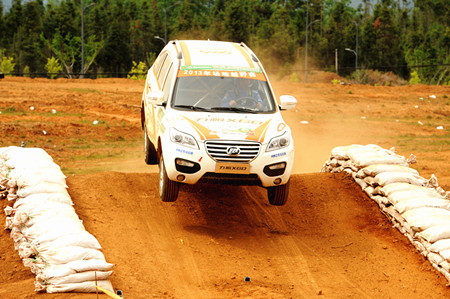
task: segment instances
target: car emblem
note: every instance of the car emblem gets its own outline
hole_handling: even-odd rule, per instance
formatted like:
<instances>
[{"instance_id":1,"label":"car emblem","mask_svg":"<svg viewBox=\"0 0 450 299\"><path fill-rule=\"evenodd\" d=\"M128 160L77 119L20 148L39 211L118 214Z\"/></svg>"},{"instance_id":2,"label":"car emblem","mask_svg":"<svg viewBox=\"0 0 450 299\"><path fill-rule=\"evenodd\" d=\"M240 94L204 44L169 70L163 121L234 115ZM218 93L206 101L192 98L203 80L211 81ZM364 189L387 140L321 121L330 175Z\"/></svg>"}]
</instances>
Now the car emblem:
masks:
<instances>
[{"instance_id":1,"label":"car emblem","mask_svg":"<svg viewBox=\"0 0 450 299\"><path fill-rule=\"evenodd\" d=\"M228 155L233 156L239 155L240 153L240 149L237 147L228 147L226 151Z\"/></svg>"}]
</instances>

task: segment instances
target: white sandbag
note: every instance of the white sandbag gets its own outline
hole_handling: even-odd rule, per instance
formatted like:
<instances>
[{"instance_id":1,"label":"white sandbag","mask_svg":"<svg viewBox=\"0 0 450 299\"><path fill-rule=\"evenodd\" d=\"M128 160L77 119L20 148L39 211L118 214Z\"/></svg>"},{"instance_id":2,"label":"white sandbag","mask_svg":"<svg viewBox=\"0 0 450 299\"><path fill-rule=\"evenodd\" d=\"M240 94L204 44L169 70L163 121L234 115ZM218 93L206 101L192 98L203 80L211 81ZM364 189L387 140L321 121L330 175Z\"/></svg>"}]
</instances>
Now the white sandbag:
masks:
<instances>
[{"instance_id":1,"label":"white sandbag","mask_svg":"<svg viewBox=\"0 0 450 299\"><path fill-rule=\"evenodd\" d=\"M388 172L404 172L419 175L418 171L412 168L407 167L399 165L381 164L374 164L376 165L371 165L366 167L361 170L366 176L370 176L374 177L379 174L381 173Z\"/></svg>"},{"instance_id":2,"label":"white sandbag","mask_svg":"<svg viewBox=\"0 0 450 299\"><path fill-rule=\"evenodd\" d=\"M394 183L408 183L413 185L422 186L426 186L428 182L427 180L422 177L421 176L409 173L401 172L385 172L379 174L375 176L374 181L377 184L383 186Z\"/></svg>"},{"instance_id":3,"label":"white sandbag","mask_svg":"<svg viewBox=\"0 0 450 299\"><path fill-rule=\"evenodd\" d=\"M331 152L331 157L336 159L339 160L347 160L349 159L348 154L349 151L355 149L360 149L365 147L363 145L353 144L355 145L345 146L341 146L333 148Z\"/></svg>"},{"instance_id":4,"label":"white sandbag","mask_svg":"<svg viewBox=\"0 0 450 299\"><path fill-rule=\"evenodd\" d=\"M17 194L20 197L26 197L32 194L39 193L55 193L68 194L67 190L65 185L58 184L54 183L42 182L39 184L18 189Z\"/></svg>"},{"instance_id":5,"label":"white sandbag","mask_svg":"<svg viewBox=\"0 0 450 299\"><path fill-rule=\"evenodd\" d=\"M420 198L411 198L406 200L400 201L395 205L395 209L400 213L404 213L404 212L409 210L414 209L425 207L439 208L443 209L450 210L450 201L445 199L437 198L422 197Z\"/></svg>"},{"instance_id":6,"label":"white sandbag","mask_svg":"<svg viewBox=\"0 0 450 299\"><path fill-rule=\"evenodd\" d=\"M50 285L57 285L73 283L78 283L88 281L104 280L108 279L111 274L113 273L113 271L109 271L105 272L101 271L88 271L86 272L81 272L67 275L67 276L56 277L40 281L42 282L42 283ZM37 276L38 282L39 280Z\"/></svg>"},{"instance_id":7,"label":"white sandbag","mask_svg":"<svg viewBox=\"0 0 450 299\"><path fill-rule=\"evenodd\" d=\"M396 205L400 202L409 200L414 199L420 200L424 200L436 198L439 199L444 199L438 195L430 193L423 193L415 191L400 191L398 192L392 193L388 196L387 197L390 202L394 205Z\"/></svg>"},{"instance_id":8,"label":"white sandbag","mask_svg":"<svg viewBox=\"0 0 450 299\"><path fill-rule=\"evenodd\" d=\"M440 252L440 255L448 262L450 262L450 250L444 250Z\"/></svg>"},{"instance_id":9,"label":"white sandbag","mask_svg":"<svg viewBox=\"0 0 450 299\"><path fill-rule=\"evenodd\" d=\"M21 168L17 168L12 170L9 176L10 180L14 181L18 187L23 188L27 186L31 186L36 185L42 182L53 183L63 185L67 188L65 181L65 175L60 171L62 170L46 167L44 168L27 168L25 169Z\"/></svg>"},{"instance_id":10,"label":"white sandbag","mask_svg":"<svg viewBox=\"0 0 450 299\"><path fill-rule=\"evenodd\" d=\"M45 241L49 242L54 240L64 235L77 233L81 231L85 231L84 227L81 220L77 220L70 218L60 218L54 217L41 222L40 222L30 227L25 227L21 229L21 233L27 237L30 241L37 240L41 242Z\"/></svg>"},{"instance_id":11,"label":"white sandbag","mask_svg":"<svg viewBox=\"0 0 450 299\"><path fill-rule=\"evenodd\" d=\"M439 264L439 266L446 270L448 273L450 270L450 263L445 260Z\"/></svg>"},{"instance_id":12,"label":"white sandbag","mask_svg":"<svg viewBox=\"0 0 450 299\"><path fill-rule=\"evenodd\" d=\"M450 250L450 239L444 239L436 241L434 244L433 243L430 247L430 251L438 253L444 250Z\"/></svg>"},{"instance_id":13,"label":"white sandbag","mask_svg":"<svg viewBox=\"0 0 450 299\"><path fill-rule=\"evenodd\" d=\"M442 239L446 239L450 238L450 226L443 224L445 225L434 226L427 229L419 233L419 236L424 239L431 243L437 242L438 241Z\"/></svg>"},{"instance_id":14,"label":"white sandbag","mask_svg":"<svg viewBox=\"0 0 450 299\"><path fill-rule=\"evenodd\" d=\"M418 231L422 231L434 226L450 225L450 211L444 209L423 207L424 208L419 208L410 210L403 213L402 215L407 222L413 230Z\"/></svg>"},{"instance_id":15,"label":"white sandbag","mask_svg":"<svg viewBox=\"0 0 450 299\"><path fill-rule=\"evenodd\" d=\"M86 248L81 247L77 246L66 246L68 247L63 247L52 250L43 251L38 254L42 259L48 263L53 264L65 264L77 260L88 260L92 259L97 260L106 260L102 252L96 249Z\"/></svg>"},{"instance_id":16,"label":"white sandbag","mask_svg":"<svg viewBox=\"0 0 450 299\"><path fill-rule=\"evenodd\" d=\"M373 186L374 184L374 178L370 176L368 176L363 179L365 183L366 182L368 185Z\"/></svg>"},{"instance_id":17,"label":"white sandbag","mask_svg":"<svg viewBox=\"0 0 450 299\"><path fill-rule=\"evenodd\" d=\"M446 260L440 255L432 252L431 252L429 253L428 253L427 257L429 260L431 262L437 266L440 266L438 265Z\"/></svg>"},{"instance_id":18,"label":"white sandbag","mask_svg":"<svg viewBox=\"0 0 450 299\"><path fill-rule=\"evenodd\" d=\"M348 156L352 161L356 167L361 167L359 168L366 167L371 165L380 164L393 164L397 165L408 166L406 159L402 156L397 155L387 150L381 148L379 149L374 149L370 147L366 147L361 149L354 149L349 151Z\"/></svg>"},{"instance_id":19,"label":"white sandbag","mask_svg":"<svg viewBox=\"0 0 450 299\"><path fill-rule=\"evenodd\" d=\"M33 225L41 220L41 217L46 220L55 217L64 218L62 217L71 218L75 220L80 219L76 213L74 208L70 205L59 203L51 202L47 202L43 201L40 205L30 204L26 205L22 205L16 212L14 217L15 225L24 225L29 226Z\"/></svg>"},{"instance_id":20,"label":"white sandbag","mask_svg":"<svg viewBox=\"0 0 450 299\"><path fill-rule=\"evenodd\" d=\"M69 194L66 192L64 193L36 193L28 195L29 196L19 198L14 204L13 207L17 209L19 207L23 204L35 203L38 204L43 201L57 202L66 204L73 205L73 203L71 199Z\"/></svg>"},{"instance_id":21,"label":"white sandbag","mask_svg":"<svg viewBox=\"0 0 450 299\"><path fill-rule=\"evenodd\" d=\"M0 153L0 158L7 160L18 158L18 159L22 158L31 157L42 160L45 160L53 162L53 160L50 155L47 154L43 149L39 148L24 148L15 146L11 146L9 147L1 148Z\"/></svg>"},{"instance_id":22,"label":"white sandbag","mask_svg":"<svg viewBox=\"0 0 450 299\"><path fill-rule=\"evenodd\" d=\"M111 282L108 280L101 280L97 281L92 281L77 283L66 284L54 285L50 285L46 287L46 292L49 293L72 292L88 293L92 293L97 291L96 285L113 293L114 293Z\"/></svg>"},{"instance_id":23,"label":"white sandbag","mask_svg":"<svg viewBox=\"0 0 450 299\"><path fill-rule=\"evenodd\" d=\"M93 235L86 231L78 233L62 236L52 241L48 242L42 242L42 240L39 242L35 241L31 242L36 245L35 246L38 252L53 249L70 246L77 246L81 247L101 250L102 248L97 239Z\"/></svg>"},{"instance_id":24,"label":"white sandbag","mask_svg":"<svg viewBox=\"0 0 450 299\"><path fill-rule=\"evenodd\" d=\"M369 186L365 188L364 191L368 196L372 196L373 194L374 188L371 186Z\"/></svg>"},{"instance_id":25,"label":"white sandbag","mask_svg":"<svg viewBox=\"0 0 450 299\"><path fill-rule=\"evenodd\" d=\"M411 191L417 193L433 195L437 196L441 196L437 190L433 188L426 187L413 185L408 183L393 183L382 187L381 190L381 194L385 196L389 196L393 193L403 191Z\"/></svg>"},{"instance_id":26,"label":"white sandbag","mask_svg":"<svg viewBox=\"0 0 450 299\"><path fill-rule=\"evenodd\" d=\"M363 180L358 178L356 178L354 179L357 184L360 185L361 188L364 189L369 185Z\"/></svg>"},{"instance_id":27,"label":"white sandbag","mask_svg":"<svg viewBox=\"0 0 450 299\"><path fill-rule=\"evenodd\" d=\"M49 265L49 264L39 267L33 264L32 271L38 276L40 280L44 280L49 279L55 277L60 277L80 272L93 271L110 271L114 265L103 260L98 260L92 259L90 260L78 260L70 262L66 264Z\"/></svg>"}]
</instances>

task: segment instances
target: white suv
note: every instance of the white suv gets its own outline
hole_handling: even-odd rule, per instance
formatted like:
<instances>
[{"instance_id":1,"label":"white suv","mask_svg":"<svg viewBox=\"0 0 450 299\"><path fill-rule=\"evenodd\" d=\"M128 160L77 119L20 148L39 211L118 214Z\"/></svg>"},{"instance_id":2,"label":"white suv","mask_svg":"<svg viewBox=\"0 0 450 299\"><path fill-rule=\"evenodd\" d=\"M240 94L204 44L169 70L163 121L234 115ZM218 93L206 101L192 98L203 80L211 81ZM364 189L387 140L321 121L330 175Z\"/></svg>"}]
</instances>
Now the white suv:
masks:
<instances>
[{"instance_id":1,"label":"white suv","mask_svg":"<svg viewBox=\"0 0 450 299\"><path fill-rule=\"evenodd\" d=\"M145 138L145 163L150 164L159 164L159 172L160 180L159 189L161 201L170 202L177 200L180 183L194 184L199 181L243 185L258 185L266 188L270 205L282 205L287 201L290 176L294 160L294 145L290 129L281 116L280 110L295 108L297 101L293 96L281 96L279 107L275 100L273 91L265 71L256 55L244 44L227 42L186 40L169 42L162 51L148 72L142 99L141 120Z\"/></svg>"}]
</instances>

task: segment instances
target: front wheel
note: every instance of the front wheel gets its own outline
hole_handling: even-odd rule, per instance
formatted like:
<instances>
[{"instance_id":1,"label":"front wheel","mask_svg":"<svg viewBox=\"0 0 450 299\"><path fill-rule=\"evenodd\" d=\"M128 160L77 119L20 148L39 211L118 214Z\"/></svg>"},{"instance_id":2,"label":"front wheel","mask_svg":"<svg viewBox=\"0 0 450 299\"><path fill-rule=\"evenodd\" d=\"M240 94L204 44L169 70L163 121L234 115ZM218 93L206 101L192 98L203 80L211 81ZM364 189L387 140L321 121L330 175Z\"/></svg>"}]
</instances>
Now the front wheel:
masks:
<instances>
[{"instance_id":1,"label":"front wheel","mask_svg":"<svg viewBox=\"0 0 450 299\"><path fill-rule=\"evenodd\" d=\"M179 183L175 181L170 180L167 175L166 169L164 163L163 157L161 154L160 158L159 171L159 191L160 199L164 202L175 202L178 196L179 187Z\"/></svg>"},{"instance_id":2,"label":"front wheel","mask_svg":"<svg viewBox=\"0 0 450 299\"><path fill-rule=\"evenodd\" d=\"M267 193L268 199L270 204L276 206L281 206L285 204L288 198L290 180L285 185L269 187L267 187Z\"/></svg>"}]
</instances>

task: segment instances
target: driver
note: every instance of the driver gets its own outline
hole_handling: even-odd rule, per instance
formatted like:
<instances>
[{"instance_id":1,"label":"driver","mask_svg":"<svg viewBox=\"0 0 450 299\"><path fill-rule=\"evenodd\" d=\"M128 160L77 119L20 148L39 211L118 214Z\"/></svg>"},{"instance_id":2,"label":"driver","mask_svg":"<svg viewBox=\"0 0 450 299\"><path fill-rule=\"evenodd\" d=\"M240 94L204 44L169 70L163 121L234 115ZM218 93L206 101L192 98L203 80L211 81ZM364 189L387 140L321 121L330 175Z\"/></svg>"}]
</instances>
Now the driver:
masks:
<instances>
[{"instance_id":1,"label":"driver","mask_svg":"<svg viewBox=\"0 0 450 299\"><path fill-rule=\"evenodd\" d=\"M254 90L250 88L251 83L251 79L240 78L236 80L234 89L227 91L224 96L222 100L221 107L232 107L239 106L245 108L255 108L260 109L264 106L261 98L257 90ZM252 98L255 101L251 101Z\"/></svg>"}]
</instances>

